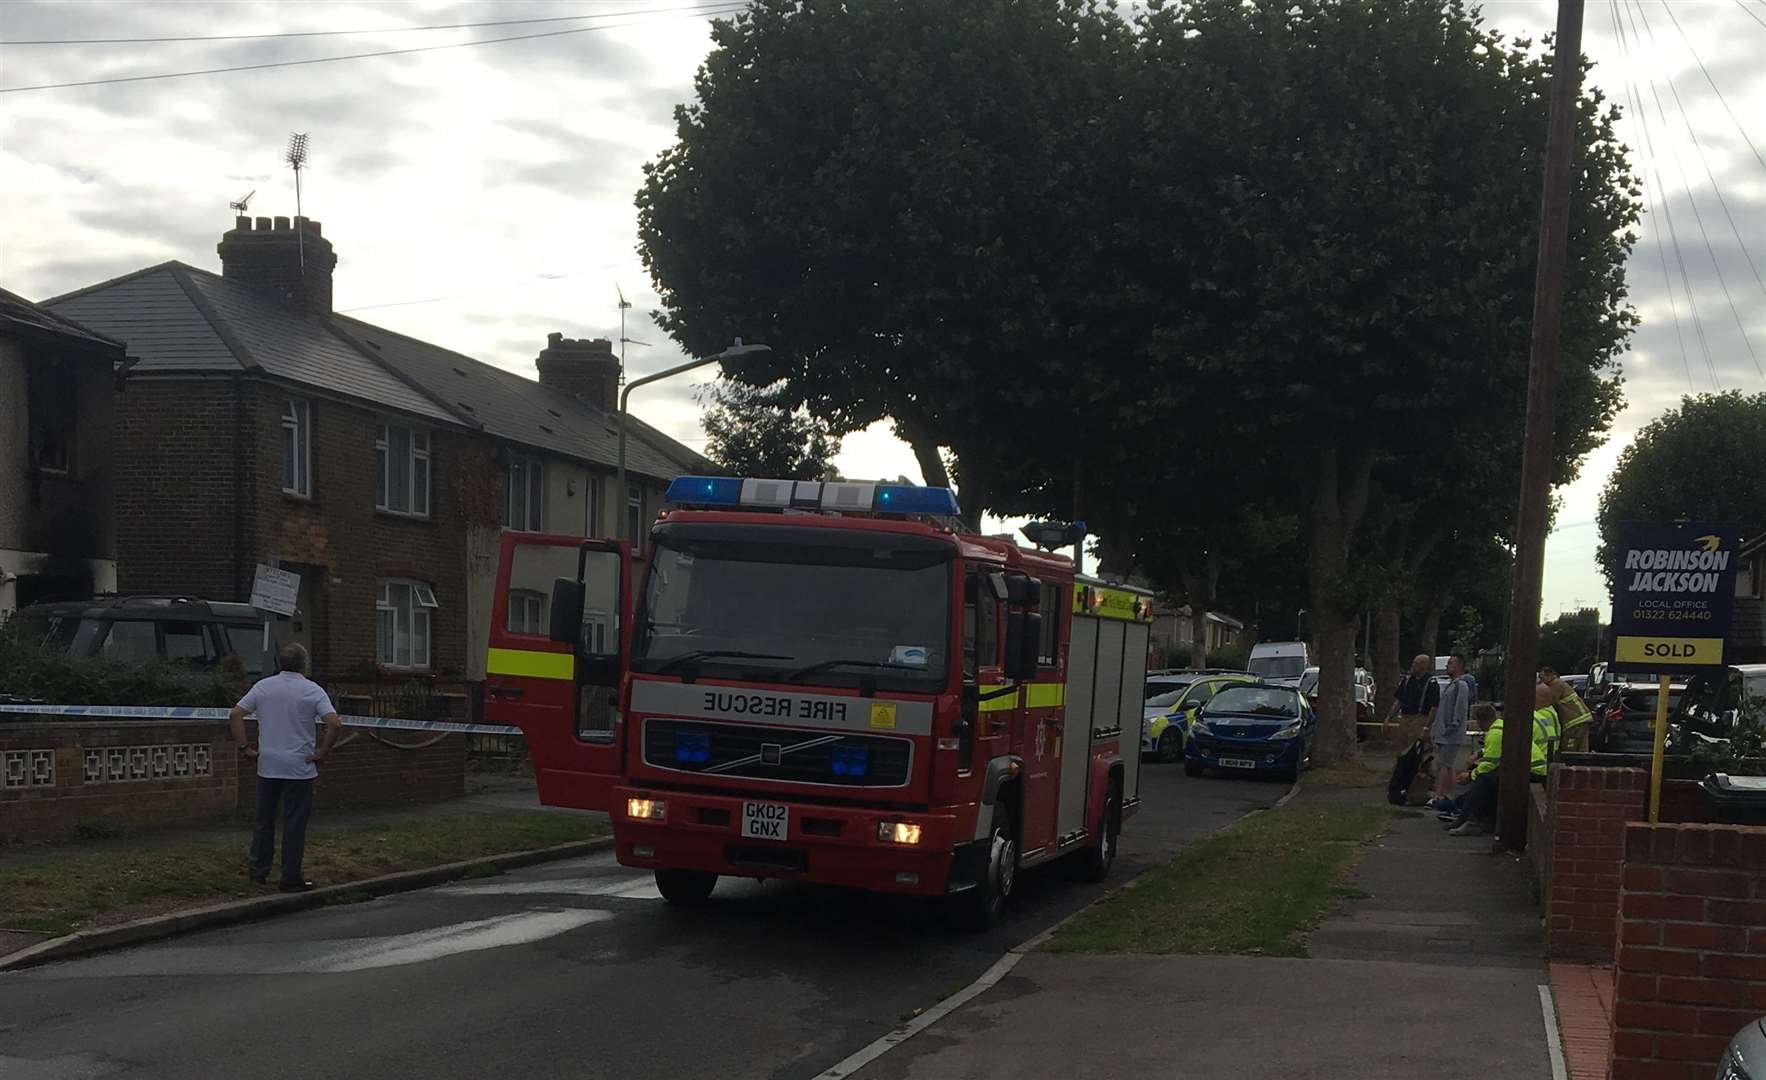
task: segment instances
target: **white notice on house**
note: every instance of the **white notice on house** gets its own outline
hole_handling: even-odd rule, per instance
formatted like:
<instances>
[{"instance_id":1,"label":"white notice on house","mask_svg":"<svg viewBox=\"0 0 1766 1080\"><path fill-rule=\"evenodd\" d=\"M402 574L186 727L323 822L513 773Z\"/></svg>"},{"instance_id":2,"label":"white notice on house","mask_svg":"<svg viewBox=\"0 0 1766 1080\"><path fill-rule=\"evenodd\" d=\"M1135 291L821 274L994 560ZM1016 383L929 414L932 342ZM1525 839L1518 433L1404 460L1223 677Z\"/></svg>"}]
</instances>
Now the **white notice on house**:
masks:
<instances>
[{"instance_id":1,"label":"white notice on house","mask_svg":"<svg viewBox=\"0 0 1766 1080\"><path fill-rule=\"evenodd\" d=\"M284 616L295 615L300 577L295 573L262 564L257 564L250 602L257 609Z\"/></svg>"}]
</instances>

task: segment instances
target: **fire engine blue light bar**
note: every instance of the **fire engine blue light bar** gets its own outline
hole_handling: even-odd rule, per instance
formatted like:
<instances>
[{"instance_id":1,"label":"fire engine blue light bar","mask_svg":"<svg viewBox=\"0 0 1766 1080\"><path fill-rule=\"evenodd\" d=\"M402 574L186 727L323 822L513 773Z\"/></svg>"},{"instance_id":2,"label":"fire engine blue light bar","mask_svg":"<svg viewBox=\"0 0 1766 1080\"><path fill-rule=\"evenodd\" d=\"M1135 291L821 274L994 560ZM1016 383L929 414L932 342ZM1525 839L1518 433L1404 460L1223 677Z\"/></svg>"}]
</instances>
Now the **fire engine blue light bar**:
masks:
<instances>
[{"instance_id":1,"label":"fire engine blue light bar","mask_svg":"<svg viewBox=\"0 0 1766 1080\"><path fill-rule=\"evenodd\" d=\"M959 504L952 490L900 484L875 484L847 482L826 485L810 482L722 477L684 476L672 481L665 495L666 501L680 506L717 507L782 508L789 506L816 507L825 510L871 511L875 513L953 517L960 515Z\"/></svg>"},{"instance_id":2,"label":"fire engine blue light bar","mask_svg":"<svg viewBox=\"0 0 1766 1080\"><path fill-rule=\"evenodd\" d=\"M743 481L739 478L691 476L682 476L673 480L666 491L665 498L667 502L682 505L717 506L738 506L740 502Z\"/></svg>"},{"instance_id":3,"label":"fire engine blue light bar","mask_svg":"<svg viewBox=\"0 0 1766 1080\"><path fill-rule=\"evenodd\" d=\"M947 488L920 487L905 485L877 485L875 493L873 507L876 512L911 514L922 514L953 517L961 514L955 494Z\"/></svg>"}]
</instances>

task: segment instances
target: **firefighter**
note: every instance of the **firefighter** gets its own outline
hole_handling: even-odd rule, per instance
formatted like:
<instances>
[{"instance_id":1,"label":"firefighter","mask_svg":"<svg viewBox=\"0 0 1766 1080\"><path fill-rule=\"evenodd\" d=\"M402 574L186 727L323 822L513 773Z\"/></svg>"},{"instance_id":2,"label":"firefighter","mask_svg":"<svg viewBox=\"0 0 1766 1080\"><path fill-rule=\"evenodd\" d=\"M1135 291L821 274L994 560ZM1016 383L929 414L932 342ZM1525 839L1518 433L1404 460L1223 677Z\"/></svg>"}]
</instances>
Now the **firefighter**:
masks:
<instances>
[{"instance_id":1,"label":"firefighter","mask_svg":"<svg viewBox=\"0 0 1766 1080\"><path fill-rule=\"evenodd\" d=\"M1589 746L1592 716L1581 696L1548 665L1541 665L1538 672L1538 682L1551 690L1559 727L1560 735L1551 755L1554 759L1559 753L1586 751Z\"/></svg>"}]
</instances>

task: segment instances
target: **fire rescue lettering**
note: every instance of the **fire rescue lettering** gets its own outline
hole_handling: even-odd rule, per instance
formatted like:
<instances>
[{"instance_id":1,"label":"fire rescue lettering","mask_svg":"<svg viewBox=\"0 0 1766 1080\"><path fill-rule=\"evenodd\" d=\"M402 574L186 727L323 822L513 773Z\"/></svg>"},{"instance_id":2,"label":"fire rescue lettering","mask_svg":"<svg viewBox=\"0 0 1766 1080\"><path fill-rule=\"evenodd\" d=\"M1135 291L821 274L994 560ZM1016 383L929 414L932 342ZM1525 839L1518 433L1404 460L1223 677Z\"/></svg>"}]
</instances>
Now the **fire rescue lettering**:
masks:
<instances>
[{"instance_id":1,"label":"fire rescue lettering","mask_svg":"<svg viewBox=\"0 0 1766 1080\"><path fill-rule=\"evenodd\" d=\"M793 699L762 694L712 690L704 693L703 709L707 713L793 718L798 720L840 722L846 720L846 702L821 699Z\"/></svg>"}]
</instances>

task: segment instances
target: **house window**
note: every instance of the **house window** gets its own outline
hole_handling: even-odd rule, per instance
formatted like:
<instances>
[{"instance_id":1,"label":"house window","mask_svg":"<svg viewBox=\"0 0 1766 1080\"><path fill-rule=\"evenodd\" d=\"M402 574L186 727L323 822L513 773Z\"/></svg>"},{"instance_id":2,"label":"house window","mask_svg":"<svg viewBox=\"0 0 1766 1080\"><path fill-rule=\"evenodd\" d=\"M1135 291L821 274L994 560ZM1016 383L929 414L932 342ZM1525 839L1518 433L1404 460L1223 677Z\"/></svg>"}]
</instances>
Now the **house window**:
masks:
<instances>
[{"instance_id":1,"label":"house window","mask_svg":"<svg viewBox=\"0 0 1766 1080\"><path fill-rule=\"evenodd\" d=\"M377 625L376 643L377 661L381 666L408 669L422 669L430 666L431 612L439 606L429 584L415 581L394 579L383 581L376 607Z\"/></svg>"},{"instance_id":2,"label":"house window","mask_svg":"<svg viewBox=\"0 0 1766 1080\"><path fill-rule=\"evenodd\" d=\"M506 628L509 633L536 635L547 633L549 629L545 622L545 596L539 592L527 590L510 590L508 594L508 608L506 618Z\"/></svg>"},{"instance_id":3,"label":"house window","mask_svg":"<svg viewBox=\"0 0 1766 1080\"><path fill-rule=\"evenodd\" d=\"M311 496L310 475L311 455L310 410L309 403L299 399L286 399L282 420L283 454L282 491L288 494L304 497Z\"/></svg>"},{"instance_id":4,"label":"house window","mask_svg":"<svg viewBox=\"0 0 1766 1080\"><path fill-rule=\"evenodd\" d=\"M536 459L518 456L511 458L508 471L504 526L514 529L535 532L544 531L543 503L544 487L544 467L542 462Z\"/></svg>"},{"instance_id":5,"label":"house window","mask_svg":"<svg viewBox=\"0 0 1766 1080\"><path fill-rule=\"evenodd\" d=\"M78 410L78 381L75 372L58 366L34 363L29 370L27 389L27 436L31 462L39 470L66 474L71 468L71 448L74 442Z\"/></svg>"},{"instance_id":6,"label":"house window","mask_svg":"<svg viewBox=\"0 0 1766 1080\"><path fill-rule=\"evenodd\" d=\"M627 500L628 525L627 538L632 543L634 551L642 551L644 542L643 490L639 484L628 485Z\"/></svg>"},{"instance_id":7,"label":"house window","mask_svg":"<svg viewBox=\"0 0 1766 1080\"><path fill-rule=\"evenodd\" d=\"M392 425L382 425L376 445L377 508L394 513L427 516L429 512L430 486L430 446L428 433Z\"/></svg>"}]
</instances>

